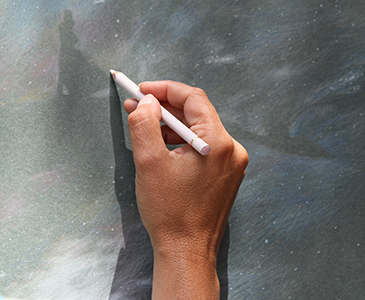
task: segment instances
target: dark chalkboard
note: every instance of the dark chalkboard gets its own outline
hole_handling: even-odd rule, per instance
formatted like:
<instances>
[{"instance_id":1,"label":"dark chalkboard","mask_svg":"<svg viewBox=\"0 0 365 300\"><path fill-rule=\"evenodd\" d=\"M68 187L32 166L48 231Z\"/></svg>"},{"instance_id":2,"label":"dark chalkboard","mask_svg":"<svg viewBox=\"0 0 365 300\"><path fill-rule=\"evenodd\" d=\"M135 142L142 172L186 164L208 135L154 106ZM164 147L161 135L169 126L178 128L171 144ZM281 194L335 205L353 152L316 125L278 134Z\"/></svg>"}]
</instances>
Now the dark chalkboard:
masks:
<instances>
[{"instance_id":1,"label":"dark chalkboard","mask_svg":"<svg viewBox=\"0 0 365 300\"><path fill-rule=\"evenodd\" d=\"M161 79L177 80L205 89L229 132L248 149L250 160L247 175L234 205L220 255L219 272L222 285L221 299L361 299L365 293L364 111L365 59L365 1L359 1L197 1L122 1L112 0L48 1L14 1L1 2L0 29L0 299L149 299L151 290L152 252L147 235L140 221L135 201L133 154L126 147L126 122L119 103L128 95L116 88L109 75L109 69L121 70L136 82Z\"/></svg>"}]
</instances>

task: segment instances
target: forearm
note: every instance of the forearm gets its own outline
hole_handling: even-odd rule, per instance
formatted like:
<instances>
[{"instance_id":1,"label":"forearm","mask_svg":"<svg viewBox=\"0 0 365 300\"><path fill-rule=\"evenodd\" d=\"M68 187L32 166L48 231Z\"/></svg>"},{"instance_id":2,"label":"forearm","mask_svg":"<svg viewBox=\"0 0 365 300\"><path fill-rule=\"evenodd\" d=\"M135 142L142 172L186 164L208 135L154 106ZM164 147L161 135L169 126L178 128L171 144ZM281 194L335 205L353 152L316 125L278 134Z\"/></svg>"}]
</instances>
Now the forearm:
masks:
<instances>
[{"instance_id":1,"label":"forearm","mask_svg":"<svg viewBox=\"0 0 365 300\"><path fill-rule=\"evenodd\" d=\"M154 272L152 300L177 299L182 299L186 300L191 299L205 299L210 300L219 299L219 283L216 271L216 260L214 255L206 257L194 252L181 254L177 253L172 253L168 254L161 251L154 251Z\"/></svg>"}]
</instances>

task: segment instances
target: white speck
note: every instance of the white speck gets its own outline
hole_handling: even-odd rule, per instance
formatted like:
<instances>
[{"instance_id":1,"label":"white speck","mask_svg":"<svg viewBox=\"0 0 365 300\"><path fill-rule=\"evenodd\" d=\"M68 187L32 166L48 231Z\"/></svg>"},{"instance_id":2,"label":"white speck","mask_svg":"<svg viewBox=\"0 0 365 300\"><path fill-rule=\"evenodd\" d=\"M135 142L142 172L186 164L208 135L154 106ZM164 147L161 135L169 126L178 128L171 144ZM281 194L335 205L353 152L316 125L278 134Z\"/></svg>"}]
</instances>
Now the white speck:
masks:
<instances>
[{"instance_id":1,"label":"white speck","mask_svg":"<svg viewBox=\"0 0 365 300\"><path fill-rule=\"evenodd\" d=\"M336 231L338 227L336 226L334 228Z\"/></svg>"},{"instance_id":2,"label":"white speck","mask_svg":"<svg viewBox=\"0 0 365 300\"><path fill-rule=\"evenodd\" d=\"M356 24L352 23L352 27L356 26L354 25Z\"/></svg>"},{"instance_id":3,"label":"white speck","mask_svg":"<svg viewBox=\"0 0 365 300\"><path fill-rule=\"evenodd\" d=\"M118 36L118 34L115 34L115 38L119 37Z\"/></svg>"},{"instance_id":4,"label":"white speck","mask_svg":"<svg viewBox=\"0 0 365 300\"><path fill-rule=\"evenodd\" d=\"M320 251L316 252L319 254L322 252Z\"/></svg>"},{"instance_id":5,"label":"white speck","mask_svg":"<svg viewBox=\"0 0 365 300\"><path fill-rule=\"evenodd\" d=\"M265 241L265 244L268 244L269 240L267 238Z\"/></svg>"},{"instance_id":6,"label":"white speck","mask_svg":"<svg viewBox=\"0 0 365 300\"><path fill-rule=\"evenodd\" d=\"M359 244L358 242L357 247L360 247L360 243Z\"/></svg>"},{"instance_id":7,"label":"white speck","mask_svg":"<svg viewBox=\"0 0 365 300\"><path fill-rule=\"evenodd\" d=\"M29 83L29 85L32 84L32 81L29 81L28 85Z\"/></svg>"},{"instance_id":8,"label":"white speck","mask_svg":"<svg viewBox=\"0 0 365 300\"><path fill-rule=\"evenodd\" d=\"M297 266L294 270L295 271L299 270L298 269Z\"/></svg>"},{"instance_id":9,"label":"white speck","mask_svg":"<svg viewBox=\"0 0 365 300\"><path fill-rule=\"evenodd\" d=\"M323 4L320 4L320 7L323 7Z\"/></svg>"},{"instance_id":10,"label":"white speck","mask_svg":"<svg viewBox=\"0 0 365 300\"><path fill-rule=\"evenodd\" d=\"M115 21L118 23L121 21L118 19Z\"/></svg>"}]
</instances>

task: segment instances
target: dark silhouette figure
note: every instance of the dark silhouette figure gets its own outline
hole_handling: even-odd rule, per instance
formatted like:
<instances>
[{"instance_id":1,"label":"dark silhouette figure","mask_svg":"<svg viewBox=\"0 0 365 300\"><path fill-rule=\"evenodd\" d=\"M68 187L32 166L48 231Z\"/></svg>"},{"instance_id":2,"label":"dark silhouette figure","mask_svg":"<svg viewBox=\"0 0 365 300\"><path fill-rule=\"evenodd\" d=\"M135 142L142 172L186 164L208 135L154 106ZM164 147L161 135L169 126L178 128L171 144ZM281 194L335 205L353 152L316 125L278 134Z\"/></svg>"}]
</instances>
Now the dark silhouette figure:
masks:
<instances>
[{"instance_id":1,"label":"dark silhouette figure","mask_svg":"<svg viewBox=\"0 0 365 300\"><path fill-rule=\"evenodd\" d=\"M102 87L102 85L105 81L105 79L96 80L100 74L100 69L94 64L92 60L86 57L78 48L78 38L74 31L74 22L71 10L65 10L63 14L63 20L59 27L59 38L60 42L59 59L59 76L58 81L57 94L66 98L78 99L84 96L92 94Z\"/></svg>"}]
</instances>

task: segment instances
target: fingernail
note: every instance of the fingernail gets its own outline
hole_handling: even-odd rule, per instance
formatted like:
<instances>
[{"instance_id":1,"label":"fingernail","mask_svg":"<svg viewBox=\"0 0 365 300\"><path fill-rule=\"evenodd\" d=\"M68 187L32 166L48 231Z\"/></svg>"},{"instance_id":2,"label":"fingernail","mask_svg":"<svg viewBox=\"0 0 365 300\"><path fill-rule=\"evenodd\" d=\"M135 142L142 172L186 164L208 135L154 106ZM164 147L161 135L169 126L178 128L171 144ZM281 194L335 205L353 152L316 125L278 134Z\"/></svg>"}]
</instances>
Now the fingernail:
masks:
<instances>
[{"instance_id":1,"label":"fingernail","mask_svg":"<svg viewBox=\"0 0 365 300\"><path fill-rule=\"evenodd\" d=\"M141 88L145 83L149 83L153 81L145 81L143 82L138 84L139 88Z\"/></svg>"},{"instance_id":2,"label":"fingernail","mask_svg":"<svg viewBox=\"0 0 365 300\"><path fill-rule=\"evenodd\" d=\"M152 103L154 101L154 97L150 94L147 95L140 100L138 106L140 106L146 104Z\"/></svg>"}]
</instances>

